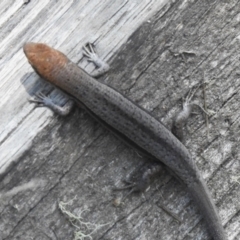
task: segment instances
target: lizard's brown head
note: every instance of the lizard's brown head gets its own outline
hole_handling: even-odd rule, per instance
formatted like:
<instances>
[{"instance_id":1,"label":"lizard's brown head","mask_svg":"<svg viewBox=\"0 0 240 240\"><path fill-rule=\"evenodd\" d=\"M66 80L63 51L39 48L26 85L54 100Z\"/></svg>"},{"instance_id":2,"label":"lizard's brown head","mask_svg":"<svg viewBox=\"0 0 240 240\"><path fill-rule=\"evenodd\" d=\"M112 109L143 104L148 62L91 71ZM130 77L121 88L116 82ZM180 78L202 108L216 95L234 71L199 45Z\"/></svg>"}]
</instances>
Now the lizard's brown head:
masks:
<instances>
[{"instance_id":1,"label":"lizard's brown head","mask_svg":"<svg viewBox=\"0 0 240 240\"><path fill-rule=\"evenodd\" d=\"M62 53L50 47L45 44L29 42L24 44L23 49L24 52L29 62L34 69L40 76L54 84L55 80L56 73L58 69L65 66L68 60L66 56Z\"/></svg>"}]
</instances>

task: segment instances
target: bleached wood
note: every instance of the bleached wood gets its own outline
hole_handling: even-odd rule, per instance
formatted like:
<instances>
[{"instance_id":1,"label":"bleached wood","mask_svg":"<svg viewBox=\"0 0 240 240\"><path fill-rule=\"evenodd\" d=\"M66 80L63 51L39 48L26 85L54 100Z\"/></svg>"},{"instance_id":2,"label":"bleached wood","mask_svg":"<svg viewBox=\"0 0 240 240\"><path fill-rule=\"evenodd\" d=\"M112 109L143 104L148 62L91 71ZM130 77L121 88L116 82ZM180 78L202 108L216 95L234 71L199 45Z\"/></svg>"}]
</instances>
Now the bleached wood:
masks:
<instances>
[{"instance_id":1,"label":"bleached wood","mask_svg":"<svg viewBox=\"0 0 240 240\"><path fill-rule=\"evenodd\" d=\"M73 60L89 71L94 67L82 58L82 45L88 41L95 43L98 54L111 64L111 72L99 80L114 87L145 108L170 128L172 118L181 108L182 99L191 88L206 81L206 105L215 112L209 119L209 127L206 126L204 114L196 108L197 114L190 119L185 136L185 144L192 154L208 184L214 200L218 208L229 239L238 239L240 235L239 201L240 197L239 171L240 166L239 136L240 132L239 123L239 37L240 5L238 1L165 1L153 0L139 1L135 0L125 1L82 1L31 1L27 5L20 1L12 1L2 0L0 4L1 43L0 48L0 194L0 239L73 239L74 228L58 208L58 202L74 199L73 204L67 209L75 214L84 209L90 209L82 214L83 220L98 224L110 223L93 234L93 239L183 239L210 239L203 220L198 212L197 207L183 187L167 173L163 173L144 194L129 196L121 206L117 208L113 204L125 193L113 192L112 187L123 185L121 180L147 160L123 144L81 110L76 110L69 117L63 118L57 116L47 109L37 108L27 102L28 93L40 81L27 62L22 50L23 43L27 41L44 42L60 50ZM159 206L163 204L182 219L182 224L178 223ZM203 105L202 87L199 87L194 100Z\"/></svg>"}]
</instances>

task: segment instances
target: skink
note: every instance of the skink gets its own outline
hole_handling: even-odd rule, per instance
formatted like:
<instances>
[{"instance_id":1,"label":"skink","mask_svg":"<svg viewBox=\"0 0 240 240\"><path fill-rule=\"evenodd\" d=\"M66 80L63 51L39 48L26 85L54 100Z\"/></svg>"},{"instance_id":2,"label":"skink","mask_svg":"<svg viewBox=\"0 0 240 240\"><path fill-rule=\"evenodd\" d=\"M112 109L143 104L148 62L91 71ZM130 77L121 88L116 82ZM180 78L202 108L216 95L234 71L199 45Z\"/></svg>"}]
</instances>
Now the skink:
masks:
<instances>
[{"instance_id":1,"label":"skink","mask_svg":"<svg viewBox=\"0 0 240 240\"><path fill-rule=\"evenodd\" d=\"M186 185L201 211L207 223L210 233L215 240L227 240L216 208L214 204L209 191L198 169L189 152L183 144L160 122L143 109L114 89L98 81L82 69L72 62L62 53L44 44L38 43L26 43L24 46L24 52L29 62L36 72L43 78L69 95L79 104L87 110L90 114L124 138L128 139L140 148L151 155L155 160L160 161L178 176L182 181Z\"/></svg>"}]
</instances>

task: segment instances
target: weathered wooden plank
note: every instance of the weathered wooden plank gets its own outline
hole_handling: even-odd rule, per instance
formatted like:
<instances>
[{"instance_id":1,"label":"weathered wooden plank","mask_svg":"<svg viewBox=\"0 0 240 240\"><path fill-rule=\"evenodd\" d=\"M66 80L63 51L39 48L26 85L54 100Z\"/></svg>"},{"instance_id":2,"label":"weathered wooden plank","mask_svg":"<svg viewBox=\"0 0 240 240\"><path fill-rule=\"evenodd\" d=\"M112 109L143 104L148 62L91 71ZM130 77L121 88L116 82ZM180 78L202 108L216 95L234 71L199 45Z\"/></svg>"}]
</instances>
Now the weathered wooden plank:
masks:
<instances>
[{"instance_id":1,"label":"weathered wooden plank","mask_svg":"<svg viewBox=\"0 0 240 240\"><path fill-rule=\"evenodd\" d=\"M67 118L57 117L48 110L35 108L26 102L27 95L25 89L29 90L38 79L27 64L20 49L22 43L32 37L33 41L44 41L66 53L73 61L78 61L81 51L81 45L88 40L95 42L99 54L110 61L112 68L111 72L100 80L118 89L170 126L172 118L181 107L181 100L192 87L206 81L206 99L208 107L216 112L209 119L209 135L202 111L192 117L187 128L186 142L210 188L228 234L228 239L238 239L240 234L239 203L239 159L240 153L238 149L239 135L239 88L238 55L239 37L239 14L240 4L236 1L227 2L217 1L210 4L206 1L174 1L161 9L158 1L144 1L140 4L136 1L101 1L61 2L45 1L40 5L25 5L16 15L17 20L23 18L28 13L31 20L27 23L27 18L20 24L23 28L16 29L18 25L7 21L3 33L4 38L0 62L2 79L0 89L0 94L5 96L1 102L1 141L0 149L2 166L14 160L18 162L1 175L0 192L8 191L17 186L22 186L22 190L16 189L0 203L0 231L3 239L72 239L74 229L58 209L58 202L76 198L68 209L76 214L81 210L90 209L83 213L83 220L98 224L110 223L93 234L94 239L177 239L209 239L205 226L194 204L184 188L166 173L159 177L145 194L129 196L120 208L113 207L112 201L122 193L113 193L112 186L121 185L121 179L137 166L141 165L145 160L110 134L81 110L77 110ZM126 41L130 33L152 12L141 4L146 4L150 8L156 7L157 13L145 23ZM181 225L161 209L161 203L169 208L182 219ZM193 98L203 105L201 87ZM7 29L12 25L16 32L8 34ZM88 70L92 70L92 65L87 65ZM82 60L81 65L85 66L86 62ZM118 49L125 41L124 47Z\"/></svg>"}]
</instances>

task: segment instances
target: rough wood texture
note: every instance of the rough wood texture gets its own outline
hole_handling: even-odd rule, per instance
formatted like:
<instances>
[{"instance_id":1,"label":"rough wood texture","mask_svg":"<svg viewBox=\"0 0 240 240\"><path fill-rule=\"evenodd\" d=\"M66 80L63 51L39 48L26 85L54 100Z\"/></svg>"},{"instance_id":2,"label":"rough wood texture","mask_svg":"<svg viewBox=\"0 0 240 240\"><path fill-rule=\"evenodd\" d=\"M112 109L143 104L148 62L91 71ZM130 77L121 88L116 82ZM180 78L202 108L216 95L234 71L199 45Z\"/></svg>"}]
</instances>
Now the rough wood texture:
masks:
<instances>
[{"instance_id":1,"label":"rough wood texture","mask_svg":"<svg viewBox=\"0 0 240 240\"><path fill-rule=\"evenodd\" d=\"M1 99L0 194L0 239L73 239L74 228L58 208L58 202L74 199L72 205L67 206L68 210L76 214L84 210L89 210L82 213L83 221L99 224L107 224L93 233L93 239L210 239L196 206L184 188L166 172L158 177L145 194L134 194L128 197L120 207L115 207L113 202L124 193L111 191L113 187L122 185L121 181L127 175L146 161L133 150L123 144L81 110L76 110L66 118L59 117L44 108L36 108L27 102L27 94L39 79L26 62L21 49L23 42L31 40L45 42L67 54L72 60L77 62L81 53L81 45L88 40L94 42L100 55L107 59L112 68L111 72L100 80L114 87L145 108L170 128L173 116L180 110L182 101L192 87L205 82L206 105L215 112L209 119L209 125L207 129L204 114L196 107L197 115L193 115L188 124L185 139L185 144L191 152L207 182L220 213L229 240L240 238L240 217L239 212L240 186L239 182L240 158L240 151L238 147L240 132L239 114L240 88L239 56L240 4L237 0L229 1L191 1L172 1L166 5L160 1L144 1L140 4L136 1L101 1L97 5L95 1L47 1L31 2L25 5L19 1L4 1L0 2L1 16L1 84L0 89ZM183 221L179 223L162 209L161 204L172 210ZM203 89L201 86L193 99L203 105ZM130 33L145 19L151 15L153 11L157 11L154 16L144 23L126 40ZM85 67L87 61L82 61L81 66ZM88 69L92 70L92 65L88 65Z\"/></svg>"}]
</instances>

